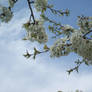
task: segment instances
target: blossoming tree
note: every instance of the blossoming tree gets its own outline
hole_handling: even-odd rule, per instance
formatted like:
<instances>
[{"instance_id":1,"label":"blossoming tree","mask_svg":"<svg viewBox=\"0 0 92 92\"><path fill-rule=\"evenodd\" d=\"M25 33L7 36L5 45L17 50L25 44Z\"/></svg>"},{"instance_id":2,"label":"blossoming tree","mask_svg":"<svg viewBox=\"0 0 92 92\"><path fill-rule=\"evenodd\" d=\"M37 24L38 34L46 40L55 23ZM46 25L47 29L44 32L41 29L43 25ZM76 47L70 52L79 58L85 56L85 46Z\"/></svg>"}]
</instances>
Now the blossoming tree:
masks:
<instances>
[{"instance_id":1,"label":"blossoming tree","mask_svg":"<svg viewBox=\"0 0 92 92\"><path fill-rule=\"evenodd\" d=\"M92 65L92 33L91 35L92 29L92 17L82 16L78 16L78 24L79 28L77 29L76 29L69 25L65 25L58 22L50 18L48 17L50 16L46 16L46 12L50 11L49 12L55 15L58 15L58 17L67 16L69 15L69 10L67 9L63 11L64 10L60 10L54 9L54 6L50 4L48 4L48 0L25 0L27 1L30 12L30 16L26 23L23 24L23 28L24 28L26 32L26 38L25 36L23 40L29 40L33 42L36 41L41 44L45 44L44 45L43 51L39 51L38 49L34 48L34 53L29 53L27 50L26 54L23 55L27 58L33 57L35 60L35 57L39 54L44 53L49 51L50 53L50 57L57 57L65 56L69 55L69 53L73 52L77 54L82 57L82 60L79 59L75 61L76 65L76 66L68 71L69 75L72 71L76 70L78 73L79 66L83 63L85 63L87 65ZM16 3L18 3L19 0L7 0L9 4L8 3L8 7L0 5L0 22L4 22L7 23L12 19L13 15L13 9ZM55 36L52 38L56 39L56 41L52 46L48 47L46 44L46 43L48 40L48 36L45 29L44 24L45 22L49 22L49 24L48 28L49 32L52 32ZM39 13L40 11L40 15L39 19L36 19L34 15L33 6ZM57 39L57 37L61 37L59 38Z\"/></svg>"}]
</instances>

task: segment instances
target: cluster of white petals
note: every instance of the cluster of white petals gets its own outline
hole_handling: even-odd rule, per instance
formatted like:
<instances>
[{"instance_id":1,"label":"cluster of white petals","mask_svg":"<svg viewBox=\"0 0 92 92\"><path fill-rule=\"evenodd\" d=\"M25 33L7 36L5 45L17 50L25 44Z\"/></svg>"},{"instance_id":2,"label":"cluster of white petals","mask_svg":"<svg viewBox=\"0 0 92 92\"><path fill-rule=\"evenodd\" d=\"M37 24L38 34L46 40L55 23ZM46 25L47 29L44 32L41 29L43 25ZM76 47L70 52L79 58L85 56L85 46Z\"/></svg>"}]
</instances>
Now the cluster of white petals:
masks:
<instances>
[{"instance_id":1,"label":"cluster of white petals","mask_svg":"<svg viewBox=\"0 0 92 92\"><path fill-rule=\"evenodd\" d=\"M16 1L17 0L8 0L10 7L13 7Z\"/></svg>"},{"instance_id":2,"label":"cluster of white petals","mask_svg":"<svg viewBox=\"0 0 92 92\"><path fill-rule=\"evenodd\" d=\"M68 39L59 39L54 43L53 47L52 45L50 49L51 55L51 57L58 57L68 55L71 51L71 47L67 45L66 40Z\"/></svg>"},{"instance_id":3,"label":"cluster of white petals","mask_svg":"<svg viewBox=\"0 0 92 92\"><path fill-rule=\"evenodd\" d=\"M79 28L80 26L80 30L83 34L87 33L91 28L92 30L92 17L81 17L83 18L79 18L78 23Z\"/></svg>"},{"instance_id":4,"label":"cluster of white petals","mask_svg":"<svg viewBox=\"0 0 92 92\"><path fill-rule=\"evenodd\" d=\"M10 21L12 19L13 15L13 14L9 8L6 7L2 7L1 5L0 10L0 19L2 22L6 22L6 23Z\"/></svg>"},{"instance_id":5,"label":"cluster of white petals","mask_svg":"<svg viewBox=\"0 0 92 92\"><path fill-rule=\"evenodd\" d=\"M82 56L84 60L85 60L89 63L87 64L92 64L92 40L90 39L84 38L83 35L84 35L82 31L80 30L76 30L75 28L75 30L71 27L69 26L68 26L66 27L65 27L64 31L65 29L65 31L69 29L73 30L72 29L75 31L71 31L73 32L72 33L70 37L68 39L69 39L69 43L71 43L71 45L67 45L67 37L66 39L65 37L61 39L58 39L50 49L51 55L51 57L58 57L67 55L71 52L74 52L80 56Z\"/></svg>"},{"instance_id":6,"label":"cluster of white petals","mask_svg":"<svg viewBox=\"0 0 92 92\"><path fill-rule=\"evenodd\" d=\"M27 31L27 37L26 38L27 40L36 41L40 43L46 43L48 41L48 37L45 31L45 29L42 23L39 22L41 21L37 21L37 23L33 24L29 24L28 26L28 23L24 24L24 27Z\"/></svg>"},{"instance_id":7,"label":"cluster of white petals","mask_svg":"<svg viewBox=\"0 0 92 92\"><path fill-rule=\"evenodd\" d=\"M61 29L63 30L62 33L66 35L69 35L74 32L74 28L72 26L68 25L64 25Z\"/></svg>"},{"instance_id":8,"label":"cluster of white petals","mask_svg":"<svg viewBox=\"0 0 92 92\"><path fill-rule=\"evenodd\" d=\"M37 11L42 11L46 10L47 5L48 1L49 0L35 0L35 7Z\"/></svg>"},{"instance_id":9,"label":"cluster of white petals","mask_svg":"<svg viewBox=\"0 0 92 92\"><path fill-rule=\"evenodd\" d=\"M73 33L71 38L72 46L74 52L81 56L89 62L87 63L92 63L92 40L84 39L81 33L79 31L74 33Z\"/></svg>"}]
</instances>

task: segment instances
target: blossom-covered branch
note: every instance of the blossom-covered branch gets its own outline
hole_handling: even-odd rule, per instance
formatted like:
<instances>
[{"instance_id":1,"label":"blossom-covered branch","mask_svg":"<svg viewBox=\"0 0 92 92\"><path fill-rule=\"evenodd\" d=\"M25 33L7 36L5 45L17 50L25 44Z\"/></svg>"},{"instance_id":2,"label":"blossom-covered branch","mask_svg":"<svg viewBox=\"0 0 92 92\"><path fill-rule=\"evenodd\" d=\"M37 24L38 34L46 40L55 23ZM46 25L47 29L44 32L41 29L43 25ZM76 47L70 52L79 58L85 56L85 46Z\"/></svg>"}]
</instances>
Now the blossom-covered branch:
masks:
<instances>
[{"instance_id":1,"label":"blossom-covered branch","mask_svg":"<svg viewBox=\"0 0 92 92\"><path fill-rule=\"evenodd\" d=\"M50 12L48 13L53 14L57 17L56 15L60 15L59 18L64 17L61 15L65 15L67 16L69 15L69 11L68 9L64 10L66 11L58 10L53 6L48 4L48 0L36 0L32 1L30 0L26 0L28 4L27 4L29 8L31 14L29 20L25 23L23 24L23 28L24 28L26 32L26 36L22 39L24 40L28 40L32 42L38 42L39 44L47 44L48 40L52 40L50 38L54 35L51 35L51 37L48 37L48 33L50 32L54 34L55 41L49 48L45 45L45 49L42 51L40 51L35 48L34 47L34 52L35 53L31 54L27 51L24 55L26 58L30 58L32 55L35 60L36 55L50 51L50 56L51 58L55 57L57 58L63 56L67 56L71 53L73 52L82 57L84 61L83 62L87 65L92 65L92 33L92 17L83 16L78 16L78 20L77 23L79 28L75 28L68 24L64 24L57 20L51 19L53 18L46 13ZM18 0L8 0L9 4L8 7L2 6L0 6L0 22L4 22L7 23L12 19L13 15L13 9L12 9L15 5L16 2L18 2ZM36 19L34 15L34 12L32 8L32 4L35 9L36 9L40 16L39 19ZM75 70L78 71L79 66L83 63L81 62L77 62L77 66L74 68L69 70L68 72L70 73L70 72ZM48 26L48 30L47 27L46 29L44 23L49 22L46 26ZM46 31L49 30L48 32ZM58 40L57 38L58 36Z\"/></svg>"}]
</instances>

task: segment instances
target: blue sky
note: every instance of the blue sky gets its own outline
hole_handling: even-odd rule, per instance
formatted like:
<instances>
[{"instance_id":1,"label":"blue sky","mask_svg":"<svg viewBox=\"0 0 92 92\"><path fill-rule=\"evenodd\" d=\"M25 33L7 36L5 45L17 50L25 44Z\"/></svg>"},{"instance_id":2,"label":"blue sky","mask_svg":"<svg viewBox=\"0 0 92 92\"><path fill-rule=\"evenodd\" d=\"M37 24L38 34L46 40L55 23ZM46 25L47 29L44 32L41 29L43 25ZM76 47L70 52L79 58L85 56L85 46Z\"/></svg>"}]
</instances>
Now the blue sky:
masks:
<instances>
[{"instance_id":1,"label":"blue sky","mask_svg":"<svg viewBox=\"0 0 92 92\"><path fill-rule=\"evenodd\" d=\"M70 55L66 57L62 57L58 59L52 59L49 57L49 53L40 55L38 56L37 57L35 61L31 59L28 60L23 57L22 54L25 53L25 50L28 49L32 50L34 46L40 49L40 45L37 43L30 43L29 41L25 41L27 42L21 40L22 38L25 34L24 29L21 27L23 23L24 23L28 20L29 16L29 11L26 6L26 0L22 0L25 2L21 2L21 0L17 3L14 9L15 13L14 12L15 15L11 21L7 24L4 23L0 24L0 92L56 92L59 90L61 90L65 92L71 92L71 90L79 89L84 91L85 92L92 92L92 70L92 66L88 67L84 65L83 64L80 68L80 72L78 74L75 72L74 72L69 76L66 71L66 70L71 68L74 67L74 63L73 62L78 56L74 54L70 54ZM69 24L76 28L77 28L76 23L77 25L77 16L81 15L82 14L89 16L91 16L92 15L91 11L92 7L92 0L50 0L49 2L53 3L58 9L64 9L69 8L71 12L69 17L62 17L61 20L64 24ZM6 4L4 3L8 0L0 0L1 1L0 3ZM35 17L38 17L39 14L34 10L35 12ZM50 44L52 43L47 43Z\"/></svg>"}]
</instances>

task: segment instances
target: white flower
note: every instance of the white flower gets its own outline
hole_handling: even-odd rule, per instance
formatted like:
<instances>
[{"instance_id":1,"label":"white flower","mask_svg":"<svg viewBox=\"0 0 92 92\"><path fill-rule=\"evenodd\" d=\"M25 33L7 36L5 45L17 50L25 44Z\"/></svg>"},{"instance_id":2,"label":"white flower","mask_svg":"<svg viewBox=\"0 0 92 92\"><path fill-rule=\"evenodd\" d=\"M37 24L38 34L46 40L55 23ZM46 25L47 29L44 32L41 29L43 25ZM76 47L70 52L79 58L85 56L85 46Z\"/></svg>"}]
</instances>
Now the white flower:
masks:
<instances>
[{"instance_id":1,"label":"white flower","mask_svg":"<svg viewBox=\"0 0 92 92\"><path fill-rule=\"evenodd\" d=\"M14 6L16 0L8 0L9 4L11 8Z\"/></svg>"},{"instance_id":2,"label":"white flower","mask_svg":"<svg viewBox=\"0 0 92 92\"><path fill-rule=\"evenodd\" d=\"M81 56L85 59L88 60L88 63L92 63L92 40L85 39L83 38L81 33L80 32L76 32L72 34L71 40L72 44L72 49L73 47L74 52Z\"/></svg>"},{"instance_id":3,"label":"white flower","mask_svg":"<svg viewBox=\"0 0 92 92\"><path fill-rule=\"evenodd\" d=\"M66 35L70 35L73 31L74 33L74 28L72 26L68 25L64 25L61 29L63 30L62 33Z\"/></svg>"},{"instance_id":4,"label":"white flower","mask_svg":"<svg viewBox=\"0 0 92 92\"><path fill-rule=\"evenodd\" d=\"M27 39L32 41L36 41L40 43L46 43L48 41L48 37L45 31L45 29L43 25L41 25L43 24L39 22L41 21L37 21L37 24L27 24L29 23L25 24L24 25L24 26L27 31Z\"/></svg>"},{"instance_id":5,"label":"white flower","mask_svg":"<svg viewBox=\"0 0 92 92\"><path fill-rule=\"evenodd\" d=\"M35 7L37 11L45 11L47 6L47 2L49 1L45 0L35 0Z\"/></svg>"},{"instance_id":6,"label":"white flower","mask_svg":"<svg viewBox=\"0 0 92 92\"><path fill-rule=\"evenodd\" d=\"M63 41L62 39L58 39L54 44L53 47L52 45L50 49L51 55L49 56L54 57L58 57L68 55L71 51L71 47L66 44L68 43L64 42Z\"/></svg>"},{"instance_id":7,"label":"white flower","mask_svg":"<svg viewBox=\"0 0 92 92\"><path fill-rule=\"evenodd\" d=\"M1 9L0 9L2 13L0 14L0 18L2 22L6 22L6 23L9 22L12 18L13 17L13 14L9 8L6 8L6 7L1 7ZM2 9L2 10L1 9Z\"/></svg>"},{"instance_id":8,"label":"white flower","mask_svg":"<svg viewBox=\"0 0 92 92\"><path fill-rule=\"evenodd\" d=\"M78 26L80 27L80 31L84 34L87 33L91 28L92 30L92 17L80 17L78 20Z\"/></svg>"}]
</instances>

